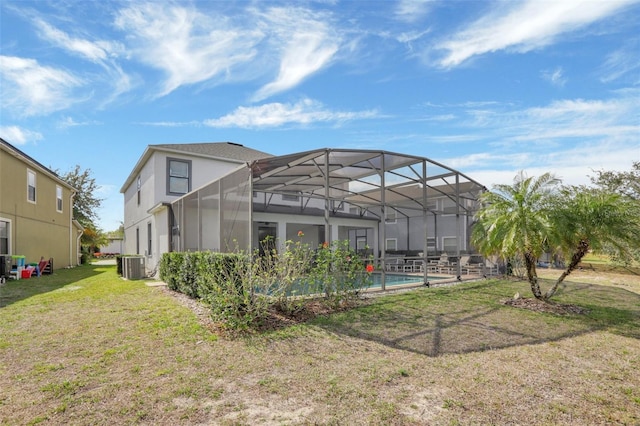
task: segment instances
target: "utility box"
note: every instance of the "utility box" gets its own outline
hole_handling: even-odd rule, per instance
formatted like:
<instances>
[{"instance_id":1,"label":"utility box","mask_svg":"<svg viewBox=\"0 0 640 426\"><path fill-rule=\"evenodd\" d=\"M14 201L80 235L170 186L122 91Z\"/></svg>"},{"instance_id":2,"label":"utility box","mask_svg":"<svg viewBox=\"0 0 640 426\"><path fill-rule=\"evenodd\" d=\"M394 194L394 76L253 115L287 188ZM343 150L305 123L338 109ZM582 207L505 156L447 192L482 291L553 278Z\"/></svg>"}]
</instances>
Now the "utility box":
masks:
<instances>
[{"instance_id":1,"label":"utility box","mask_svg":"<svg viewBox=\"0 0 640 426\"><path fill-rule=\"evenodd\" d=\"M145 261L145 257L135 256L126 256L122 258L122 274L123 278L131 280L136 279L140 279L146 276Z\"/></svg>"}]
</instances>

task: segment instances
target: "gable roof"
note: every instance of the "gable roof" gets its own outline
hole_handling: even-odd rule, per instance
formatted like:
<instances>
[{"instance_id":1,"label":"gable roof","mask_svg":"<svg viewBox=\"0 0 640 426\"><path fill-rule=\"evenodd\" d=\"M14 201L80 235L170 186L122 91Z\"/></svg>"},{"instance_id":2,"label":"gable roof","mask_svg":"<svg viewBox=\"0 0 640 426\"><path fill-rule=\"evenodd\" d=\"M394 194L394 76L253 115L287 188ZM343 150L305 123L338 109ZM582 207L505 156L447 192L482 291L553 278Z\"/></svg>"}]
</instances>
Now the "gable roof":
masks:
<instances>
[{"instance_id":1,"label":"gable roof","mask_svg":"<svg viewBox=\"0 0 640 426\"><path fill-rule=\"evenodd\" d=\"M198 143L176 144L160 144L148 146L158 150L173 151L177 151L228 160L234 160L245 163L272 156L272 155L264 152L249 148L237 143L229 142L215 142L213 143Z\"/></svg>"},{"instance_id":2,"label":"gable roof","mask_svg":"<svg viewBox=\"0 0 640 426\"><path fill-rule=\"evenodd\" d=\"M77 193L77 189L72 186L65 181L55 172L14 146L0 137L0 148L15 157L34 168L39 170L46 175L58 183L66 187L72 191Z\"/></svg>"},{"instance_id":3,"label":"gable roof","mask_svg":"<svg viewBox=\"0 0 640 426\"><path fill-rule=\"evenodd\" d=\"M119 192L124 193L127 187L132 183L142 167L149 159L153 153L158 151L219 160L240 164L249 163L263 158L272 157L272 155L267 153L243 146L244 145L232 142L213 142L209 143L159 144L148 145L123 185Z\"/></svg>"}]
</instances>

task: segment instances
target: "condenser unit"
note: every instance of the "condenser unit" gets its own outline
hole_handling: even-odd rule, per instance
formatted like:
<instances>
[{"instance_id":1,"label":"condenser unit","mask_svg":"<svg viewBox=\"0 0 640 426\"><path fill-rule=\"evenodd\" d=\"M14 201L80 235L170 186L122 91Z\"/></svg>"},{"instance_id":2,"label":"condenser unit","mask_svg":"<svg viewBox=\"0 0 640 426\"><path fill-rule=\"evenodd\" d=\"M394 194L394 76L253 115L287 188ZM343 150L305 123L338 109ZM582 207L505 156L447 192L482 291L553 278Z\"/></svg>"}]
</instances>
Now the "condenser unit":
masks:
<instances>
[{"instance_id":1,"label":"condenser unit","mask_svg":"<svg viewBox=\"0 0 640 426\"><path fill-rule=\"evenodd\" d=\"M123 278L132 280L135 279L140 279L146 276L145 266L145 261L144 257L135 257L133 256L127 257L126 256L122 258L122 270Z\"/></svg>"}]
</instances>

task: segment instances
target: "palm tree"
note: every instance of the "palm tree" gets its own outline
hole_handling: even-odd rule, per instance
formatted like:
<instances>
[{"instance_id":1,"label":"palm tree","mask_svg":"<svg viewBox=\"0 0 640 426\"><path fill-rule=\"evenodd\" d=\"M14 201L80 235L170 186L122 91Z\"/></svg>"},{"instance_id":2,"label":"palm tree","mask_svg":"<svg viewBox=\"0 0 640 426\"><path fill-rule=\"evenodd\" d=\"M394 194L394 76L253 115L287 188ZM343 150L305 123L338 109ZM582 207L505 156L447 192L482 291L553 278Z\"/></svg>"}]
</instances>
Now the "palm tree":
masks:
<instances>
[{"instance_id":1,"label":"palm tree","mask_svg":"<svg viewBox=\"0 0 640 426\"><path fill-rule=\"evenodd\" d=\"M535 179L521 172L517 174L512 185L495 185L492 191L486 192L480 196L481 206L476 216L476 224L472 232L472 244L484 255L498 255L505 259L520 257L524 259L527 276L533 295L538 299L543 299L536 272L536 263L544 248L552 231L548 210L551 198L560 182L553 174L546 173Z\"/></svg>"},{"instance_id":2,"label":"palm tree","mask_svg":"<svg viewBox=\"0 0 640 426\"><path fill-rule=\"evenodd\" d=\"M615 252L619 258L629 258L640 244L640 202L629 197L599 189L594 189L583 187L565 187L557 196L554 201L554 206L550 211L550 218L554 225L554 231L551 240L558 250L565 255L569 261L566 269L551 288L545 293L544 298L548 299L554 295L559 285L574 270L589 251L601 251L606 248Z\"/></svg>"}]
</instances>

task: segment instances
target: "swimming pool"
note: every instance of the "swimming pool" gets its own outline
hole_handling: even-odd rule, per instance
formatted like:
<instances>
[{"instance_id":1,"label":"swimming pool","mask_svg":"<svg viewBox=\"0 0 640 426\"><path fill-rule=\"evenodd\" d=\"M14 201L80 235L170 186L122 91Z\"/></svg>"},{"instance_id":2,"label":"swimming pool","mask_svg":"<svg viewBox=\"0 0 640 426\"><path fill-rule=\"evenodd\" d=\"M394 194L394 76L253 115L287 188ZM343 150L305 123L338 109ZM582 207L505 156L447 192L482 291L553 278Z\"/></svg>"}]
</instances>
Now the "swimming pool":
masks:
<instances>
[{"instance_id":1,"label":"swimming pool","mask_svg":"<svg viewBox=\"0 0 640 426\"><path fill-rule=\"evenodd\" d=\"M416 285L424 283L424 275L387 274L385 276L385 288L396 286L411 284L415 284ZM368 288L381 288L382 274L375 273L377 274L372 274L372 278L373 282ZM441 277L427 276L427 280L430 282L449 278L451 277Z\"/></svg>"}]
</instances>

